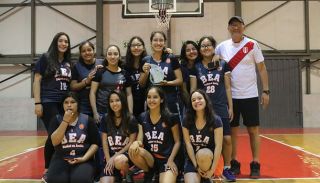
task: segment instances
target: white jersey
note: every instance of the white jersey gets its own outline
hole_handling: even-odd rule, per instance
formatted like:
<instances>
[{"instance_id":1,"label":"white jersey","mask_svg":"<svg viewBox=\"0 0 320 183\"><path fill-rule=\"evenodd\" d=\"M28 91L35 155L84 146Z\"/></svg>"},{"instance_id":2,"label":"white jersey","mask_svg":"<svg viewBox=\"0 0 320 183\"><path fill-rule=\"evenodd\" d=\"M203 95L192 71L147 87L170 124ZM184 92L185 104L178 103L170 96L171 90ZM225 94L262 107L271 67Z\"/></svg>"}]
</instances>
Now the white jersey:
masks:
<instances>
[{"instance_id":1,"label":"white jersey","mask_svg":"<svg viewBox=\"0 0 320 183\"><path fill-rule=\"evenodd\" d=\"M264 62L264 58L262 52L257 42L254 40L245 37L242 41L238 43L234 43L231 39L225 41L221 43L217 46L215 51L217 55L219 55L222 60L229 62L238 51L246 44L250 41L254 43L254 47L240 62L231 72L231 80L232 98L237 99L242 99L249 98L258 97L257 79L256 70L256 63ZM247 49L243 49L244 51Z\"/></svg>"}]
</instances>

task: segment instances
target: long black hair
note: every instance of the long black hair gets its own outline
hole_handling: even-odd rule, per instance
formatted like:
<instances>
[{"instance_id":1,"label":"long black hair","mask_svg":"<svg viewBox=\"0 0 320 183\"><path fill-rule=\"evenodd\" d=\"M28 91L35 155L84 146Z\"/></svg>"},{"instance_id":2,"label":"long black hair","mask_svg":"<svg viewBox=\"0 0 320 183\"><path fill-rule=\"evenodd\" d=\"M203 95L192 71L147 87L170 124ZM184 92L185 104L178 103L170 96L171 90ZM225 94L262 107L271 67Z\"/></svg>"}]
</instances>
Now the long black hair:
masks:
<instances>
[{"instance_id":1,"label":"long black hair","mask_svg":"<svg viewBox=\"0 0 320 183\"><path fill-rule=\"evenodd\" d=\"M94 52L95 48L94 44L87 40L88 41L84 41L79 44L79 55L80 53L79 58L79 62L86 64L84 62L84 60L81 55L81 52L82 48L85 44L89 44L89 45L93 50Z\"/></svg>"},{"instance_id":2,"label":"long black hair","mask_svg":"<svg viewBox=\"0 0 320 183\"><path fill-rule=\"evenodd\" d=\"M189 61L186 55L186 49L187 45L191 44L192 45L195 47L198 53L198 55L195 61L197 61L199 58L199 53L200 55L199 50L200 52L199 47L194 41L188 40L184 42L181 48L180 56L181 64L181 65L186 66L187 66Z\"/></svg>"},{"instance_id":3,"label":"long black hair","mask_svg":"<svg viewBox=\"0 0 320 183\"><path fill-rule=\"evenodd\" d=\"M211 127L215 127L215 113L210 99L206 93L202 90L201 89L197 89L190 94L190 97L189 102L192 103L192 95L197 92L198 93L202 95L206 103L206 105L204 109L204 118L206 121L207 125L208 125ZM196 119L196 112L193 108L190 104L185 114L184 123L188 129L192 127L195 123Z\"/></svg>"},{"instance_id":4,"label":"long black hair","mask_svg":"<svg viewBox=\"0 0 320 183\"><path fill-rule=\"evenodd\" d=\"M135 69L134 66L134 57L131 51L131 46L133 41L136 39L140 42L141 42L141 43L143 47L143 51L140 56L139 59L139 64L140 64L142 60L147 54L145 47L145 44L142 38L138 36L133 36L128 43L127 48L125 60L125 63L127 68L132 70Z\"/></svg>"},{"instance_id":5,"label":"long black hair","mask_svg":"<svg viewBox=\"0 0 320 183\"><path fill-rule=\"evenodd\" d=\"M120 127L121 133L125 135L129 135L128 129L129 123L132 119L133 117L130 113L128 109L127 100L125 96L122 92L115 90L113 91L111 91L107 98L108 103L107 107L108 115L107 113L106 123L108 128L110 128L112 133L116 132L116 127L117 129L115 122L116 117L114 111L111 109L110 104L110 98L112 94L114 94L118 96L120 100L121 104L121 114L120 112L121 118L121 122Z\"/></svg>"},{"instance_id":6,"label":"long black hair","mask_svg":"<svg viewBox=\"0 0 320 183\"><path fill-rule=\"evenodd\" d=\"M158 94L159 94L160 98L163 101L160 104L160 111L161 119L166 122L170 120L170 116L172 116L172 114L169 110L167 106L167 103L164 91L160 87L156 86L152 86L148 88L146 93L146 97L148 97L148 94L151 89L155 89ZM147 109L149 112L149 109L147 105Z\"/></svg>"},{"instance_id":7,"label":"long black hair","mask_svg":"<svg viewBox=\"0 0 320 183\"><path fill-rule=\"evenodd\" d=\"M50 45L46 54L47 60L48 61L44 76L46 77L54 75L59 69L60 65L59 60L58 39L63 35L67 37L68 41L68 47L65 53L64 54L64 61L69 62L70 64L71 56L71 49L70 40L69 36L66 33L62 32L58 32L54 37Z\"/></svg>"}]
</instances>

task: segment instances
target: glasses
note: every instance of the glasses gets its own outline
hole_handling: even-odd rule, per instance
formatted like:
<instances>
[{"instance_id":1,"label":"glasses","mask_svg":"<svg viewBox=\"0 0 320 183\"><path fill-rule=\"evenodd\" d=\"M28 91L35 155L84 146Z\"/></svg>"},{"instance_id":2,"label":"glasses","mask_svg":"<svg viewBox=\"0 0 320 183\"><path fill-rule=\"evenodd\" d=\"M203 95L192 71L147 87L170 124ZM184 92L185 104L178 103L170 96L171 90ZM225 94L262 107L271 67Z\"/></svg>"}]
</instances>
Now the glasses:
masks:
<instances>
[{"instance_id":1,"label":"glasses","mask_svg":"<svg viewBox=\"0 0 320 183\"><path fill-rule=\"evenodd\" d=\"M213 47L212 45L201 45L200 47L203 49L207 49Z\"/></svg>"},{"instance_id":2,"label":"glasses","mask_svg":"<svg viewBox=\"0 0 320 183\"><path fill-rule=\"evenodd\" d=\"M132 48L136 47L140 47L144 45L140 44L131 44L130 48L131 47Z\"/></svg>"}]
</instances>

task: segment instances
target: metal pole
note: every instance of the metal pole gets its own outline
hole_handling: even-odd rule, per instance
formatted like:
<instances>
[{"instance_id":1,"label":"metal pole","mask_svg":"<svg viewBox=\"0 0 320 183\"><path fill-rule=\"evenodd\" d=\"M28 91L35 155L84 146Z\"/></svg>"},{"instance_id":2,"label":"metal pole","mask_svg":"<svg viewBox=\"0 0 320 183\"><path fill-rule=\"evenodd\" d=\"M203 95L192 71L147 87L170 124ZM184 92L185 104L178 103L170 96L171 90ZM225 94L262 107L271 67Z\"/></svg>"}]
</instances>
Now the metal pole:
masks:
<instances>
[{"instance_id":1,"label":"metal pole","mask_svg":"<svg viewBox=\"0 0 320 183\"><path fill-rule=\"evenodd\" d=\"M31 57L32 61L34 60L36 53L36 3L35 1L37 0L31 0ZM34 74L31 68L31 97L33 97L33 88ZM33 64L30 65L33 66Z\"/></svg>"},{"instance_id":2,"label":"metal pole","mask_svg":"<svg viewBox=\"0 0 320 183\"><path fill-rule=\"evenodd\" d=\"M241 5L242 1L241 3L242 0L235 0L235 15L238 16L242 16L242 9L241 7L242 3Z\"/></svg>"},{"instance_id":3,"label":"metal pole","mask_svg":"<svg viewBox=\"0 0 320 183\"><path fill-rule=\"evenodd\" d=\"M103 0L97 0L96 3L96 54L98 58L101 57L103 58Z\"/></svg>"}]
</instances>

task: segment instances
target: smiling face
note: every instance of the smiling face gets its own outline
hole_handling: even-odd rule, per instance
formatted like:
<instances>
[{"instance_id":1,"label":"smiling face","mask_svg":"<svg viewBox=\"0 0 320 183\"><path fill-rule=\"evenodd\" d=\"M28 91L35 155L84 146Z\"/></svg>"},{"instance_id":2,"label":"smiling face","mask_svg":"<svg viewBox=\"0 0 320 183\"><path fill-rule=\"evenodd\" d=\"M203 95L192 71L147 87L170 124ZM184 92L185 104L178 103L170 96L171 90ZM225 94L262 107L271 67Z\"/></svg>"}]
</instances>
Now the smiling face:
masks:
<instances>
[{"instance_id":1,"label":"smiling face","mask_svg":"<svg viewBox=\"0 0 320 183\"><path fill-rule=\"evenodd\" d=\"M215 52L213 43L207 38L205 38L200 44L200 51L201 55L205 58L211 57L213 56Z\"/></svg>"},{"instance_id":2,"label":"smiling face","mask_svg":"<svg viewBox=\"0 0 320 183\"><path fill-rule=\"evenodd\" d=\"M186 57L188 60L189 61L195 61L195 60L198 56L198 51L196 47L192 44L188 44L187 46L186 44Z\"/></svg>"},{"instance_id":3,"label":"smiling face","mask_svg":"<svg viewBox=\"0 0 320 183\"><path fill-rule=\"evenodd\" d=\"M235 41L233 42L237 42L241 41L244 33L245 28L244 24L238 21L232 21L228 26L228 30L231 36L231 38Z\"/></svg>"},{"instance_id":4,"label":"smiling face","mask_svg":"<svg viewBox=\"0 0 320 183\"><path fill-rule=\"evenodd\" d=\"M194 92L191 97L191 102L192 106L195 111L202 111L204 110L206 106L206 102L204 97L201 93L197 92Z\"/></svg>"},{"instance_id":5,"label":"smiling face","mask_svg":"<svg viewBox=\"0 0 320 183\"><path fill-rule=\"evenodd\" d=\"M111 110L116 114L114 115L119 116L121 112L122 106L122 105L119 95L118 95L114 93L112 94L111 94L109 99L109 103Z\"/></svg>"},{"instance_id":6,"label":"smiling face","mask_svg":"<svg viewBox=\"0 0 320 183\"><path fill-rule=\"evenodd\" d=\"M68 39L66 35L61 35L58 39L57 44L59 53L65 53L67 51L69 44Z\"/></svg>"},{"instance_id":7,"label":"smiling face","mask_svg":"<svg viewBox=\"0 0 320 183\"><path fill-rule=\"evenodd\" d=\"M73 98L72 97L68 97L64 100L63 105L64 111L68 111L68 110L74 113L77 113L78 111L78 105L77 101Z\"/></svg>"},{"instance_id":8,"label":"smiling face","mask_svg":"<svg viewBox=\"0 0 320 183\"><path fill-rule=\"evenodd\" d=\"M106 59L108 63L108 65L112 66L116 66L117 67L119 62L120 56L119 50L114 46L112 46L108 48L106 55Z\"/></svg>"},{"instance_id":9,"label":"smiling face","mask_svg":"<svg viewBox=\"0 0 320 183\"><path fill-rule=\"evenodd\" d=\"M165 37L160 33L155 33L152 38L151 42L151 46L153 50L153 51L158 52L162 52L164 47L165 47Z\"/></svg>"},{"instance_id":10,"label":"smiling face","mask_svg":"<svg viewBox=\"0 0 320 183\"><path fill-rule=\"evenodd\" d=\"M80 49L80 53L82 58L85 63L92 64L94 60L94 49L89 43L85 43Z\"/></svg>"},{"instance_id":11,"label":"smiling face","mask_svg":"<svg viewBox=\"0 0 320 183\"><path fill-rule=\"evenodd\" d=\"M160 106L163 101L160 96L157 90L155 89L157 88L152 88L148 91L147 96L147 103L148 107L150 110L160 108Z\"/></svg>"},{"instance_id":12,"label":"smiling face","mask_svg":"<svg viewBox=\"0 0 320 183\"><path fill-rule=\"evenodd\" d=\"M144 50L145 49L143 43L141 42L137 39L133 39L132 43L131 41L130 50L131 52L134 57L140 57Z\"/></svg>"}]
</instances>

